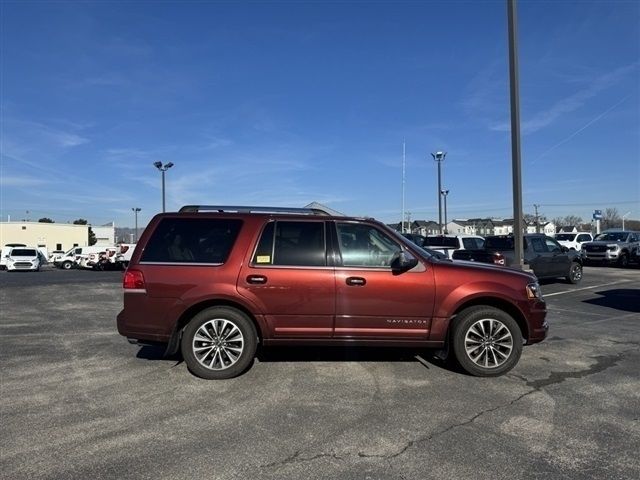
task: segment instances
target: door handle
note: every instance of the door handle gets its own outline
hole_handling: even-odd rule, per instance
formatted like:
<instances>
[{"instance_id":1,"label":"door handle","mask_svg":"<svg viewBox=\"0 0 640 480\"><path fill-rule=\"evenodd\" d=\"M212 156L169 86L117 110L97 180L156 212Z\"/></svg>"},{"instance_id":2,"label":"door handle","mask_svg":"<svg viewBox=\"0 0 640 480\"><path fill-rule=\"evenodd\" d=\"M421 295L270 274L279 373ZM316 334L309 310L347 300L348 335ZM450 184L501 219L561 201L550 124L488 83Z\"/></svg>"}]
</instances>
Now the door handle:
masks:
<instances>
[{"instance_id":1,"label":"door handle","mask_svg":"<svg viewBox=\"0 0 640 480\"><path fill-rule=\"evenodd\" d=\"M266 284L267 282L267 277L262 275L248 275L246 279L247 283L252 284Z\"/></svg>"},{"instance_id":2,"label":"door handle","mask_svg":"<svg viewBox=\"0 0 640 480\"><path fill-rule=\"evenodd\" d=\"M349 277L347 278L346 279L346 284L350 286L363 286L366 284L366 280L364 278L360 277Z\"/></svg>"}]
</instances>

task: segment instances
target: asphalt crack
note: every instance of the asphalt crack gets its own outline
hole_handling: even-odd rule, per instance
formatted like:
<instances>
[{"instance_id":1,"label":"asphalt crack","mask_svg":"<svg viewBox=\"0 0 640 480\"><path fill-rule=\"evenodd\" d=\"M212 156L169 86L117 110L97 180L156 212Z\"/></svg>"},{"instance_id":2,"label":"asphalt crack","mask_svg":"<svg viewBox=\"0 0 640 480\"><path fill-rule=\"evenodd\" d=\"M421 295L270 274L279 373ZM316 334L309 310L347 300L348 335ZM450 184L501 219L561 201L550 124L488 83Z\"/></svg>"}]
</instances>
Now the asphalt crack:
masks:
<instances>
[{"instance_id":1,"label":"asphalt crack","mask_svg":"<svg viewBox=\"0 0 640 480\"><path fill-rule=\"evenodd\" d=\"M368 454L360 451L354 456L364 459L382 459L388 462L402 455L411 448L422 443L431 441L456 429L473 423L482 416L513 405L530 395L539 392L546 387L562 383L569 379L580 379L600 373L616 366L626 354L638 349L632 349L613 355L607 355L592 357L596 363L583 370L558 372L552 372L550 376L544 379L530 380L525 377L514 374L508 376L522 380L531 389L510 401L481 411L466 420L452 424L443 429L407 442L402 448L392 454ZM307 462L322 458L333 458L341 461L348 457L353 457L353 454L342 455L322 453L311 457L301 457L301 451L296 451L293 455L283 460L260 466L264 468L272 468L294 463Z\"/></svg>"}]
</instances>

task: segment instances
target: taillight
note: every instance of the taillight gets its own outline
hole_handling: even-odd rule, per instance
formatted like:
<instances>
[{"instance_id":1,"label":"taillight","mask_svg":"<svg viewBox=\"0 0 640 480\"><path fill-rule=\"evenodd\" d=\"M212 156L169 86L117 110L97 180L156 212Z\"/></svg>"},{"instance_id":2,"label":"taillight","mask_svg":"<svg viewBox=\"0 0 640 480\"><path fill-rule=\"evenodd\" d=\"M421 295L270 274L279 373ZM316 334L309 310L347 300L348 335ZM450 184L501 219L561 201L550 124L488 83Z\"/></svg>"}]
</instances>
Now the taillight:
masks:
<instances>
[{"instance_id":1,"label":"taillight","mask_svg":"<svg viewBox=\"0 0 640 480\"><path fill-rule=\"evenodd\" d=\"M124 246L124 245L120 247L120 253L122 254L126 253L129 248L129 246Z\"/></svg>"},{"instance_id":2,"label":"taillight","mask_svg":"<svg viewBox=\"0 0 640 480\"><path fill-rule=\"evenodd\" d=\"M499 265L505 265L505 259L503 255L499 253L494 253L493 258L493 263Z\"/></svg>"},{"instance_id":3,"label":"taillight","mask_svg":"<svg viewBox=\"0 0 640 480\"><path fill-rule=\"evenodd\" d=\"M124 275L123 282L123 287L126 291L126 289L146 289L143 273L137 270L127 270Z\"/></svg>"}]
</instances>

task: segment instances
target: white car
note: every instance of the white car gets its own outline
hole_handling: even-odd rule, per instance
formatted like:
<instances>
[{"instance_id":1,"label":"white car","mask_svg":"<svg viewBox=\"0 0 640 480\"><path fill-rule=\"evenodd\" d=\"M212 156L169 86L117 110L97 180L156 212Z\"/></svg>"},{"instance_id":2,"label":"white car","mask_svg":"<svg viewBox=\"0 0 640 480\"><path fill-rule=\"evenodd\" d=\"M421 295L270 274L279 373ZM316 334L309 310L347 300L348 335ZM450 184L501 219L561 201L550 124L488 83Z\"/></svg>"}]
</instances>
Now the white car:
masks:
<instances>
[{"instance_id":1,"label":"white car","mask_svg":"<svg viewBox=\"0 0 640 480\"><path fill-rule=\"evenodd\" d=\"M36 248L20 247L13 247L6 257L6 267L7 271L40 271L40 256Z\"/></svg>"},{"instance_id":2,"label":"white car","mask_svg":"<svg viewBox=\"0 0 640 480\"><path fill-rule=\"evenodd\" d=\"M559 233L555 235L555 239L561 245L566 247L570 250L580 251L583 243L587 242L591 242L593 238L590 232L576 232L574 233Z\"/></svg>"},{"instance_id":3,"label":"white car","mask_svg":"<svg viewBox=\"0 0 640 480\"><path fill-rule=\"evenodd\" d=\"M459 234L461 235L430 235L425 238L423 246L426 248L437 251L443 254L448 258L452 258L453 251L458 250L475 250L482 249L484 245L484 237L473 235Z\"/></svg>"}]
</instances>

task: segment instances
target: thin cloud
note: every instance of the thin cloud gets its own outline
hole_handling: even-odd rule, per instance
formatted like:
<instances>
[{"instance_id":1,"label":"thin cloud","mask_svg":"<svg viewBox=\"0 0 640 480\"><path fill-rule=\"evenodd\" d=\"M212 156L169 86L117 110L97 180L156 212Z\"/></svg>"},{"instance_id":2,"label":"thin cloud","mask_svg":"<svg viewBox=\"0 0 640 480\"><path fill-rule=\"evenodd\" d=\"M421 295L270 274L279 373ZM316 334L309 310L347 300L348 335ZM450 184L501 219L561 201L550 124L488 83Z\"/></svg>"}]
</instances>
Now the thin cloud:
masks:
<instances>
[{"instance_id":1,"label":"thin cloud","mask_svg":"<svg viewBox=\"0 0 640 480\"><path fill-rule=\"evenodd\" d=\"M587 88L579 91L572 95L557 102L550 108L535 115L521 124L521 129L523 134L530 134L538 131L550 125L563 115L570 113L582 107L592 98L596 96L601 92L614 86L624 79L628 75L638 68L639 62L621 67L609 73L602 75L594 80ZM505 122L500 124L492 126L491 130L503 132L511 131L509 122Z\"/></svg>"},{"instance_id":2,"label":"thin cloud","mask_svg":"<svg viewBox=\"0 0 640 480\"><path fill-rule=\"evenodd\" d=\"M48 183L45 179L40 178L36 177L24 176L4 176L4 175L0 177L0 186L5 187L26 187L39 186Z\"/></svg>"}]
</instances>

